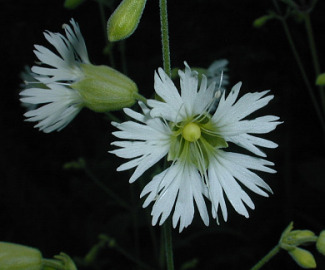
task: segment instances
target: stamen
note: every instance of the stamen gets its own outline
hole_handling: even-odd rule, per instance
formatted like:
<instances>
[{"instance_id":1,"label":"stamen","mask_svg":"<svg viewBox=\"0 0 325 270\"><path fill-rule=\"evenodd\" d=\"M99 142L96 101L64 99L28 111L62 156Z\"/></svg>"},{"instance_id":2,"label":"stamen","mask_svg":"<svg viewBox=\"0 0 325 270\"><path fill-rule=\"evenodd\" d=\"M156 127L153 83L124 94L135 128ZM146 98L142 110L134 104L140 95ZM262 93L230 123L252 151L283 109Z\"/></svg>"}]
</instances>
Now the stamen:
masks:
<instances>
[{"instance_id":1,"label":"stamen","mask_svg":"<svg viewBox=\"0 0 325 270\"><path fill-rule=\"evenodd\" d=\"M40 84L40 82L38 81L30 81L24 80L24 82L23 80L24 84L28 85L31 84Z\"/></svg>"},{"instance_id":2,"label":"stamen","mask_svg":"<svg viewBox=\"0 0 325 270\"><path fill-rule=\"evenodd\" d=\"M206 173L205 164L204 155L203 151L199 142L195 142L194 145L197 148L198 156L197 160L198 164L198 169L203 178L204 182L205 183L206 183L206 179L209 179L206 177L205 179Z\"/></svg>"},{"instance_id":3,"label":"stamen","mask_svg":"<svg viewBox=\"0 0 325 270\"><path fill-rule=\"evenodd\" d=\"M220 98L221 94L221 89L223 78L223 69L221 72L219 84L218 88L214 95L214 97L208 107L207 112L210 113L210 112L214 106L213 106L216 100Z\"/></svg>"},{"instance_id":4,"label":"stamen","mask_svg":"<svg viewBox=\"0 0 325 270\"><path fill-rule=\"evenodd\" d=\"M184 107L184 102L180 107L175 117L174 124L175 122L175 126L179 128L177 121L178 117L180 114L181 109Z\"/></svg>"}]
</instances>

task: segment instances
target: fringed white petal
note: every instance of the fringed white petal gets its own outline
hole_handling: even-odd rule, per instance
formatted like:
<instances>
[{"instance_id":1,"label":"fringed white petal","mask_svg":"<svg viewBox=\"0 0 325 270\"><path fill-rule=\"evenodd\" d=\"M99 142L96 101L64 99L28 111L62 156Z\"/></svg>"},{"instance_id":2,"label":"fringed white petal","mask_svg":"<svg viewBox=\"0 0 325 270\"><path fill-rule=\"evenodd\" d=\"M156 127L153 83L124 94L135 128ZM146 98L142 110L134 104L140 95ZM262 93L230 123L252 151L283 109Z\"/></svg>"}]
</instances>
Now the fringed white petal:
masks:
<instances>
[{"instance_id":1,"label":"fringed white petal","mask_svg":"<svg viewBox=\"0 0 325 270\"><path fill-rule=\"evenodd\" d=\"M45 83L60 82L65 81L69 82L76 81L83 76L83 73L80 66L81 63L90 64L85 43L78 25L72 18L70 22L72 26L64 25L66 37L58 33L54 33L47 31L43 33L48 42L55 48L58 53L58 55L50 50L42 46L36 45L34 52L41 63L46 66L34 66L32 69L33 72L42 76L36 78Z\"/></svg>"},{"instance_id":2,"label":"fringed white petal","mask_svg":"<svg viewBox=\"0 0 325 270\"><path fill-rule=\"evenodd\" d=\"M201 177L195 168L187 166L186 164L176 163L164 171L154 177L144 188L140 196L142 197L148 194L143 206L143 207L147 207L151 201L155 201L152 211L153 221L153 226L159 221L159 225L163 224L168 216L169 216L175 204L175 207L172 219L174 229L179 222L179 230L180 232L191 224L194 216L194 200L198 208L200 215L204 223L208 226L209 222L207 209L203 197L203 189Z\"/></svg>"},{"instance_id":3,"label":"fringed white petal","mask_svg":"<svg viewBox=\"0 0 325 270\"><path fill-rule=\"evenodd\" d=\"M77 115L83 106L81 97L76 91L61 85L53 84L48 84L49 89L30 88L24 90L19 94L22 96L21 101L32 104L45 104L37 108L29 111L25 113L26 121L35 122L39 122L34 126L47 133L55 130L60 131Z\"/></svg>"}]
</instances>

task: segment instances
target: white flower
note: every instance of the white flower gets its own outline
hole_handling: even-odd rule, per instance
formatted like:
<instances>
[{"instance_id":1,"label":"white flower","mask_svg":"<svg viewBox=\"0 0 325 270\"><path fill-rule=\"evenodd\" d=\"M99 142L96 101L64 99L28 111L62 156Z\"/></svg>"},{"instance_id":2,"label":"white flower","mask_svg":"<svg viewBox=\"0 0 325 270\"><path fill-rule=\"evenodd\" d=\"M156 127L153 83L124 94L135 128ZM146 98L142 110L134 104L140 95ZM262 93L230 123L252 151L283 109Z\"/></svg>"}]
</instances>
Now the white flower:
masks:
<instances>
[{"instance_id":1,"label":"white flower","mask_svg":"<svg viewBox=\"0 0 325 270\"><path fill-rule=\"evenodd\" d=\"M36 50L34 52L41 64L40 66L33 66L29 74L24 74L32 77L25 88L20 94L24 106L31 109L25 114L27 121L40 122L34 126L45 132L59 131L65 127L79 112L84 106L96 112L104 112L114 110L118 110L125 107L133 105L138 97L136 84L128 77L116 70L107 66L99 65L101 66L92 65L89 61L86 46L78 25L73 19L70 20L72 26L64 25L63 27L65 31L66 37L58 33L44 32L45 37L55 48L59 55L42 46L35 45ZM34 106L27 106L31 104Z\"/></svg>"},{"instance_id":2,"label":"white flower","mask_svg":"<svg viewBox=\"0 0 325 270\"><path fill-rule=\"evenodd\" d=\"M34 78L27 81L27 85L24 90L20 92L21 98L21 102L26 105L30 104L34 106L29 106L30 110L24 114L26 121L39 122L34 126L47 133L55 130L59 131L65 127L79 112L83 106L83 100L77 91L69 87L73 82L78 81L83 77L83 73L80 64L89 62L86 46L78 25L72 18L71 20L72 29L69 25L64 25L66 37L58 33L45 32L44 36L54 47L59 54L59 56L43 46L35 45L36 50L34 52L41 64L46 66L33 66L28 75Z\"/></svg>"},{"instance_id":3,"label":"white flower","mask_svg":"<svg viewBox=\"0 0 325 270\"><path fill-rule=\"evenodd\" d=\"M122 123L112 123L120 130L113 133L116 137L124 140L111 143L121 148L111 151L118 156L131 160L118 167L118 171L136 168L129 182L133 182L165 156L169 162L169 167L155 176L145 187L140 196L147 196L143 208L153 202L152 215L152 223L161 225L172 212L173 228L179 223L179 232L191 224L194 214L194 200L204 224L209 225L209 217L205 201L206 197L211 203L212 217L218 219L219 207L225 222L227 218L226 198L237 212L245 217L249 216L246 206L252 209L255 206L243 187L263 196L269 196L265 191L272 192L270 187L253 171L276 173L273 169L269 168L273 163L264 159L244 154L230 152L226 151L229 142L236 144L261 157L267 157L258 147L277 148L277 143L251 135L267 133L275 129L279 122L278 117L269 115L250 120L244 120L247 116L268 104L273 96L267 95L268 91L248 93L238 99L241 83L235 84L227 98L223 92L215 113L210 113L210 108L214 101L214 95L215 83L208 85L205 75L199 87L197 73L192 72L185 62L186 66L185 72L179 71L181 90L180 94L171 80L161 68L155 75L155 91L165 101L148 100L148 107L140 103L143 113L138 113L130 109L124 109L125 113L135 120Z\"/></svg>"}]
</instances>

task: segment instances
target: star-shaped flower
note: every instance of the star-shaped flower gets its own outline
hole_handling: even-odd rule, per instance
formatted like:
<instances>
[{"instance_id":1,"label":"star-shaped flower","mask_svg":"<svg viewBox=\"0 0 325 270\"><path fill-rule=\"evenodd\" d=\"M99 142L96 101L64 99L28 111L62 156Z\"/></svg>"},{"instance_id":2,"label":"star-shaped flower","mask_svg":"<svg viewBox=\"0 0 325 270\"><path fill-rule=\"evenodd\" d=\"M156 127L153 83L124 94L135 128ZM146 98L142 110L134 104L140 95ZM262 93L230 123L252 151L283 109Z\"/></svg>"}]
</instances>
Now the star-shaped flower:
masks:
<instances>
[{"instance_id":1,"label":"star-shaped flower","mask_svg":"<svg viewBox=\"0 0 325 270\"><path fill-rule=\"evenodd\" d=\"M211 202L212 217L218 219L218 213L220 209L225 222L228 216L226 199L239 214L249 217L247 206L254 210L254 204L243 187L263 196L269 196L265 191L272 192L270 187L257 175L255 171L275 173L269 166L275 165L261 157L267 157L258 147L276 148L277 144L254 135L267 133L275 129L279 122L279 117L270 115L264 116L249 120L246 119L250 114L267 105L274 95L267 95L268 91L248 93L238 99L241 83L236 84L227 96L223 93L215 111L211 111L215 98L215 82L207 86L207 80L204 75L199 86L197 73L192 71L186 64L185 72L179 71L181 89L180 93L171 80L161 68L155 74L155 91L164 101L148 100L148 107L140 102L142 114L129 109L124 109L125 113L135 120L122 123L112 123L120 130L112 133L118 138L123 140L111 143L120 148L110 152L120 157L131 160L118 167L118 171L136 168L129 182L134 182L148 169L165 157L169 163L167 168L155 176L144 188L140 196L147 196L142 207L146 207L153 201L152 224L163 224L167 218L172 212L173 228L179 223L179 232L192 223L194 212L194 201L205 225L209 225L209 217L206 205L205 197ZM227 151L228 143L234 143L260 157L258 157Z\"/></svg>"}]
</instances>

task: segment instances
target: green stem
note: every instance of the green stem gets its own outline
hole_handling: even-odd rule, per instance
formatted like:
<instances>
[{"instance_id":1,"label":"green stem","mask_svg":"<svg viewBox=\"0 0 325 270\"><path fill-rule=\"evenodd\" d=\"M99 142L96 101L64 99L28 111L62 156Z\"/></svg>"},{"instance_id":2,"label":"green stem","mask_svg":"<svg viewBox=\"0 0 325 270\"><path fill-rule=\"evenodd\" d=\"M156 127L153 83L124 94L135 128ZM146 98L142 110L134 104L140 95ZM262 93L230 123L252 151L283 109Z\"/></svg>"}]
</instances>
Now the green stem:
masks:
<instances>
[{"instance_id":1,"label":"green stem","mask_svg":"<svg viewBox=\"0 0 325 270\"><path fill-rule=\"evenodd\" d=\"M164 223L162 227L163 231L164 245L166 257L167 269L170 270L174 270L173 252L172 243L172 235L170 219L168 218Z\"/></svg>"},{"instance_id":2,"label":"green stem","mask_svg":"<svg viewBox=\"0 0 325 270\"><path fill-rule=\"evenodd\" d=\"M171 75L170 51L169 44L168 21L167 4L167 0L159 0L160 10L161 35L162 47L163 67L166 73L170 77ZM165 250L167 267L168 270L174 270L173 252L172 243L172 239L171 224L169 218L163 223L163 238Z\"/></svg>"},{"instance_id":3,"label":"green stem","mask_svg":"<svg viewBox=\"0 0 325 270\"><path fill-rule=\"evenodd\" d=\"M320 74L320 65L318 61L317 51L316 48L313 32L311 24L310 15L309 13L306 13L304 17L306 30L307 32L308 39L311 52L313 60L315 72L316 72L316 76Z\"/></svg>"},{"instance_id":4,"label":"green stem","mask_svg":"<svg viewBox=\"0 0 325 270\"><path fill-rule=\"evenodd\" d=\"M134 96L136 100L141 101L146 104L147 104L147 99L145 97L138 93L135 93Z\"/></svg>"},{"instance_id":5,"label":"green stem","mask_svg":"<svg viewBox=\"0 0 325 270\"><path fill-rule=\"evenodd\" d=\"M113 51L113 44L111 43L109 43L107 35L107 20L105 14L104 6L102 2L100 1L98 1L99 8L100 14L100 18L104 34L106 47L110 49L108 49L108 54L110 62L110 66L114 68L115 68L115 61Z\"/></svg>"},{"instance_id":6,"label":"green stem","mask_svg":"<svg viewBox=\"0 0 325 270\"><path fill-rule=\"evenodd\" d=\"M118 122L116 123L121 123L122 121L120 119L110 112L105 112L106 117L111 121Z\"/></svg>"},{"instance_id":7,"label":"green stem","mask_svg":"<svg viewBox=\"0 0 325 270\"><path fill-rule=\"evenodd\" d=\"M105 12L103 4L99 1L98 2L100 14L100 18L103 30L106 43L108 43L107 32L107 27Z\"/></svg>"},{"instance_id":8,"label":"green stem","mask_svg":"<svg viewBox=\"0 0 325 270\"><path fill-rule=\"evenodd\" d=\"M279 245L276 245L273 249L266 254L260 261L251 268L251 270L257 270L259 269L278 253L281 249Z\"/></svg>"},{"instance_id":9,"label":"green stem","mask_svg":"<svg viewBox=\"0 0 325 270\"><path fill-rule=\"evenodd\" d=\"M322 128L324 133L325 133L325 125L323 115L320 108L312 88L305 71L303 64L293 41L292 37L285 19L281 19L282 24L284 28L285 33L296 61L300 70L301 74L310 96L315 109Z\"/></svg>"},{"instance_id":10,"label":"green stem","mask_svg":"<svg viewBox=\"0 0 325 270\"><path fill-rule=\"evenodd\" d=\"M167 0L161 0L159 1L160 5L160 13L161 31L162 47L163 65L164 69L168 76L171 76L171 70L170 55L169 42L168 23L167 3Z\"/></svg>"},{"instance_id":11,"label":"green stem","mask_svg":"<svg viewBox=\"0 0 325 270\"><path fill-rule=\"evenodd\" d=\"M314 68L316 74L316 78L321 72L320 65L318 59L317 50L316 48L314 36L311 23L310 15L309 13L305 13L304 17L306 30L308 38L309 44L310 49L312 57ZM319 86L319 88L322 104L323 112L325 112L325 97L324 88L323 86Z\"/></svg>"}]
</instances>

